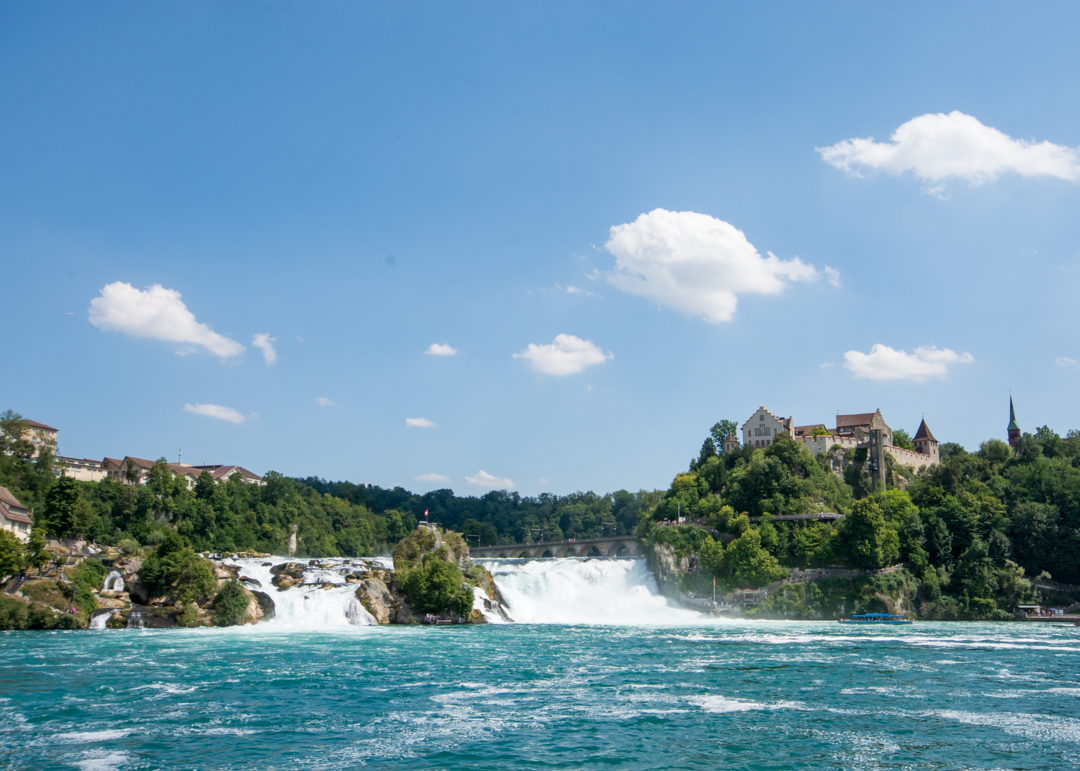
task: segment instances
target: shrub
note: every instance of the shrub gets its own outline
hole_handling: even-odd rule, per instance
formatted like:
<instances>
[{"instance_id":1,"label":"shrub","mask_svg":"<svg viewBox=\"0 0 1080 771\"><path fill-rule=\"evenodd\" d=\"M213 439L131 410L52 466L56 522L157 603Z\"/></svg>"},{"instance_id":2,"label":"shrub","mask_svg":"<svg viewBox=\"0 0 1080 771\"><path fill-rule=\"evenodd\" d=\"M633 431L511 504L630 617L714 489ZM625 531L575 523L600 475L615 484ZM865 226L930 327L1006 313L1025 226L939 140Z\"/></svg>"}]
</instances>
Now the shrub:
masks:
<instances>
[{"instance_id":1,"label":"shrub","mask_svg":"<svg viewBox=\"0 0 1080 771\"><path fill-rule=\"evenodd\" d=\"M139 542L131 538L123 538L118 544L118 548L124 555L131 556L137 555L141 549Z\"/></svg>"},{"instance_id":2,"label":"shrub","mask_svg":"<svg viewBox=\"0 0 1080 771\"><path fill-rule=\"evenodd\" d=\"M425 554L421 565L406 571L399 582L414 610L430 613L453 612L465 617L470 614L473 603L473 588L464 584L464 577L459 567L454 563L446 562L439 552Z\"/></svg>"},{"instance_id":3,"label":"shrub","mask_svg":"<svg viewBox=\"0 0 1080 771\"><path fill-rule=\"evenodd\" d=\"M211 605L215 625L223 627L242 624L249 603L249 599L243 587L238 581L230 580L219 589Z\"/></svg>"}]
</instances>

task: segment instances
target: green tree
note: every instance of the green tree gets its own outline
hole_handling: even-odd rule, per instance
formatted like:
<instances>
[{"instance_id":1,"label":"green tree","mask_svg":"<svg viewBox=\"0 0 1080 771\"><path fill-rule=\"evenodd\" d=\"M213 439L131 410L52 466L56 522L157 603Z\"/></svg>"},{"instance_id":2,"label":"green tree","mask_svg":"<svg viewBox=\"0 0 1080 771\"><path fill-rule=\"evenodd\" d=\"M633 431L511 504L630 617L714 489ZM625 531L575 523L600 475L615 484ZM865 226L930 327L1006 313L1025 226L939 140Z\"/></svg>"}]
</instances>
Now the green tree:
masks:
<instances>
[{"instance_id":1,"label":"green tree","mask_svg":"<svg viewBox=\"0 0 1080 771\"><path fill-rule=\"evenodd\" d=\"M28 438L28 427L21 415L9 409L0 414L0 454L21 459L29 459L34 454L34 447Z\"/></svg>"},{"instance_id":2,"label":"green tree","mask_svg":"<svg viewBox=\"0 0 1080 771\"><path fill-rule=\"evenodd\" d=\"M989 599L993 597L998 587L996 567L989 554L988 545L980 539L976 538L961 556L953 573L952 580L972 597Z\"/></svg>"},{"instance_id":3,"label":"green tree","mask_svg":"<svg viewBox=\"0 0 1080 771\"><path fill-rule=\"evenodd\" d=\"M0 578L16 573L21 569L23 550L22 545L12 533L6 530L0 530Z\"/></svg>"},{"instance_id":4,"label":"green tree","mask_svg":"<svg viewBox=\"0 0 1080 771\"><path fill-rule=\"evenodd\" d=\"M717 447L711 435L704 440L697 462L698 465L704 464L708 459L717 457Z\"/></svg>"},{"instance_id":5,"label":"green tree","mask_svg":"<svg viewBox=\"0 0 1080 771\"><path fill-rule=\"evenodd\" d=\"M724 442L731 437L737 437L738 433L738 424L734 421L725 419L714 424L710 430L711 437L719 450L723 451Z\"/></svg>"},{"instance_id":6,"label":"green tree","mask_svg":"<svg viewBox=\"0 0 1080 771\"><path fill-rule=\"evenodd\" d=\"M65 476L59 478L46 495L43 516L44 523L47 528L61 538L73 538L82 534L79 519L79 492L78 483L72 478Z\"/></svg>"},{"instance_id":7,"label":"green tree","mask_svg":"<svg viewBox=\"0 0 1080 771\"><path fill-rule=\"evenodd\" d=\"M228 580L218 591L211 604L211 608L216 626L235 626L243 623L249 603L249 599L242 585L237 580Z\"/></svg>"},{"instance_id":8,"label":"green tree","mask_svg":"<svg viewBox=\"0 0 1080 771\"><path fill-rule=\"evenodd\" d=\"M32 529L30 537L24 548L24 562L28 567L32 567L40 571L43 566L49 562L50 558L50 554L46 550L46 540L40 528L35 525Z\"/></svg>"},{"instance_id":9,"label":"green tree","mask_svg":"<svg viewBox=\"0 0 1080 771\"><path fill-rule=\"evenodd\" d=\"M878 569L895 563L899 557L899 539L895 530L886 523L883 511L875 500L868 498L856 502L839 526L839 546L847 564L855 568L868 569Z\"/></svg>"},{"instance_id":10,"label":"green tree","mask_svg":"<svg viewBox=\"0 0 1080 771\"><path fill-rule=\"evenodd\" d=\"M473 603L473 588L464 582L464 576L457 564L445 560L440 549L424 555L421 565L408 570L400 582L412 608L421 612L434 613L454 612L463 617L469 617Z\"/></svg>"},{"instance_id":11,"label":"green tree","mask_svg":"<svg viewBox=\"0 0 1080 771\"><path fill-rule=\"evenodd\" d=\"M905 429L893 429L893 445L903 449L914 450L915 448L910 434Z\"/></svg>"},{"instance_id":12,"label":"green tree","mask_svg":"<svg viewBox=\"0 0 1080 771\"><path fill-rule=\"evenodd\" d=\"M785 576L787 572L772 555L762 547L761 538L757 529L751 527L725 549L725 561L732 572L735 583L741 586L762 587Z\"/></svg>"}]
</instances>

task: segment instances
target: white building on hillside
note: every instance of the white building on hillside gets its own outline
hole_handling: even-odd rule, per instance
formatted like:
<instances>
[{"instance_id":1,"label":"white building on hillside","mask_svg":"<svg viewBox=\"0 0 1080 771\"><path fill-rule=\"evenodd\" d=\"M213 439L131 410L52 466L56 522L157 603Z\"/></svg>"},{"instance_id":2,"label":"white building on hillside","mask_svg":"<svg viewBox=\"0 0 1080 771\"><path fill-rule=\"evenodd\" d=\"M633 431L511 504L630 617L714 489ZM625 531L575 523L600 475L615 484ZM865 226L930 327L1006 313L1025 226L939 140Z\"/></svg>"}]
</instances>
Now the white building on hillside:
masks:
<instances>
[{"instance_id":1,"label":"white building on hillside","mask_svg":"<svg viewBox=\"0 0 1080 771\"><path fill-rule=\"evenodd\" d=\"M762 406L742 426L743 447L763 448L771 445L779 433L786 433L805 446L816 456L829 451L836 446L845 449L868 448L872 431L881 431L882 448L897 464L915 470L940 464L938 443L923 419L913 439L914 451L898 447L893 444L893 431L885 422L879 409L873 413L837 414L835 429L828 429L824 423L794 426L792 418L779 418ZM725 443L725 452L734 448Z\"/></svg>"},{"instance_id":2,"label":"white building on hillside","mask_svg":"<svg viewBox=\"0 0 1080 771\"><path fill-rule=\"evenodd\" d=\"M741 429L743 440L743 446L758 448L770 446L781 432L793 436L793 430L792 419L778 417L761 405L758 410L744 423Z\"/></svg>"},{"instance_id":3,"label":"white building on hillside","mask_svg":"<svg viewBox=\"0 0 1080 771\"><path fill-rule=\"evenodd\" d=\"M6 487L0 487L0 530L10 531L22 543L29 541L32 524L31 512L26 507L22 505Z\"/></svg>"}]
</instances>

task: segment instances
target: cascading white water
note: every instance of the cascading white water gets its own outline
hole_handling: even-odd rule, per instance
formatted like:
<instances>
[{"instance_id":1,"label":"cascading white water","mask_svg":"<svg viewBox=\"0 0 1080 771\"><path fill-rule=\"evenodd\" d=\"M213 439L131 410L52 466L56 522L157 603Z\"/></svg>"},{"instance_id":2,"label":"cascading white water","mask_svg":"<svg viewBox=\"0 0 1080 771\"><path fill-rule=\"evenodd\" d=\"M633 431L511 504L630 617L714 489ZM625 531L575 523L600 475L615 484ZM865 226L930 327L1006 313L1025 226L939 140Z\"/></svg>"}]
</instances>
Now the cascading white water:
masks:
<instances>
[{"instance_id":1,"label":"cascading white water","mask_svg":"<svg viewBox=\"0 0 1080 771\"><path fill-rule=\"evenodd\" d=\"M125 590L125 583L120 572L116 570L112 570L105 578L103 588L104 591L117 591L121 592Z\"/></svg>"},{"instance_id":2,"label":"cascading white water","mask_svg":"<svg viewBox=\"0 0 1080 771\"><path fill-rule=\"evenodd\" d=\"M346 575L375 568L385 569L389 566L382 560L338 559L319 559L318 564L327 567L311 566L303 574L302 584L280 591L272 582L271 568L282 563L303 561L278 557L260 559L238 559L225 562L239 566L241 578L253 579L258 585L247 582L248 589L265 592L275 604L274 618L266 624L270 627L311 630L332 627L377 625L377 621L363 606L356 596L357 585L346 582Z\"/></svg>"},{"instance_id":3,"label":"cascading white water","mask_svg":"<svg viewBox=\"0 0 1080 771\"><path fill-rule=\"evenodd\" d=\"M643 559L569 559L527 560L485 560L481 562L491 572L501 593L508 603L510 616L519 623L591 624L634 625L692 623L702 618L698 612L674 607L660 594L654 577Z\"/></svg>"},{"instance_id":4,"label":"cascading white water","mask_svg":"<svg viewBox=\"0 0 1080 771\"><path fill-rule=\"evenodd\" d=\"M98 629L102 630L107 629L107 624L116 611L109 610L108 611L96 613L90 620L88 626L89 629Z\"/></svg>"}]
</instances>

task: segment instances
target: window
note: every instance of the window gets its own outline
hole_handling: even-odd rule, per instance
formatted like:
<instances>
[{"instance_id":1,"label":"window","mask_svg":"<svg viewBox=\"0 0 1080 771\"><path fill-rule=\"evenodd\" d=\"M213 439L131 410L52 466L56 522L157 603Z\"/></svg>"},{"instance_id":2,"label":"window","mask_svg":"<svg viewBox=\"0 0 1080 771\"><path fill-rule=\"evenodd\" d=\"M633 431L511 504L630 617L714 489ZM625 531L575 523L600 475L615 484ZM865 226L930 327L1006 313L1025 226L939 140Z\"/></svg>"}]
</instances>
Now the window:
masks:
<instances>
[{"instance_id":1,"label":"window","mask_svg":"<svg viewBox=\"0 0 1080 771\"><path fill-rule=\"evenodd\" d=\"M764 414L759 414L759 421L764 421L765 417Z\"/></svg>"}]
</instances>

